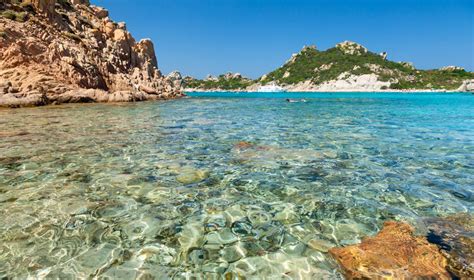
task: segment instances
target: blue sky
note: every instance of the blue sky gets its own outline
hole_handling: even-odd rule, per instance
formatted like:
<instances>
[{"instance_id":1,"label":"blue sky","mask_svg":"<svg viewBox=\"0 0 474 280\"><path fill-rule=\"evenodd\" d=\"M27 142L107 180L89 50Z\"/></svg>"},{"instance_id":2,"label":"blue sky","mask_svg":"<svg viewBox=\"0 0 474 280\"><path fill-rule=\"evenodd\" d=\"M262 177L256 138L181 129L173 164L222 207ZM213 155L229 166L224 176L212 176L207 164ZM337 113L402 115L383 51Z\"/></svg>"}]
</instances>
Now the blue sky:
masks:
<instances>
[{"instance_id":1,"label":"blue sky","mask_svg":"<svg viewBox=\"0 0 474 280\"><path fill-rule=\"evenodd\" d=\"M326 49L345 39L358 42L375 52L387 51L391 60L413 62L416 67L424 69L437 68L448 65L459 65L473 72L474 68L474 0L132 0L91 0L93 4L106 7L115 21L124 21L136 39L151 38L155 44L159 66L164 74L176 69L187 75L201 78L208 74L220 74L228 71L239 72L249 77L256 78L282 65L293 53L297 52L305 45L315 44L319 49Z\"/></svg>"}]
</instances>

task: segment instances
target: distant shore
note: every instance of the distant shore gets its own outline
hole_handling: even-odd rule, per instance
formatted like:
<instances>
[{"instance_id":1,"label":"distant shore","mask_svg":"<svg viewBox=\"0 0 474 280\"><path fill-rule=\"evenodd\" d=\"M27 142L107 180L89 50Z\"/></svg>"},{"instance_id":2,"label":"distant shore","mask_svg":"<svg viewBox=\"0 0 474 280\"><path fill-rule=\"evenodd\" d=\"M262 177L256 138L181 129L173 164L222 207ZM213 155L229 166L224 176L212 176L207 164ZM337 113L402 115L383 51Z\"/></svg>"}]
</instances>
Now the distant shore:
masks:
<instances>
[{"instance_id":1,"label":"distant shore","mask_svg":"<svg viewBox=\"0 0 474 280\"><path fill-rule=\"evenodd\" d=\"M269 92L250 90L236 90L214 89L209 89L205 90L201 89L187 88L189 89L183 89L183 92L191 92L189 93L196 92L222 92L245 93L279 93L283 92L292 93L470 93L472 92L467 92L455 90L446 90L424 89L398 90L393 89L383 90L363 90L359 89L351 90L334 90L330 91L326 90L285 90L281 91Z\"/></svg>"}]
</instances>

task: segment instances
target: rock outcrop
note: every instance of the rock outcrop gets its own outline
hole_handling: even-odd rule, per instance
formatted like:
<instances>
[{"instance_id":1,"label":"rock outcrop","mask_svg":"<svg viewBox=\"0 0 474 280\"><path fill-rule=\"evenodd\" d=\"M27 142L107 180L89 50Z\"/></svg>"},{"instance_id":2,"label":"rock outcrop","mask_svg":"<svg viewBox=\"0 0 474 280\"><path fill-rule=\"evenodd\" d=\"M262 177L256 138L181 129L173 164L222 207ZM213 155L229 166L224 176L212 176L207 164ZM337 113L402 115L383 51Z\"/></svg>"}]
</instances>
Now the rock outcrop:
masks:
<instances>
[{"instance_id":1,"label":"rock outcrop","mask_svg":"<svg viewBox=\"0 0 474 280\"><path fill-rule=\"evenodd\" d=\"M284 87L286 91L295 92L303 92L307 91L322 92L342 92L346 91L361 92L370 92L383 90L388 88L392 84L388 81L380 81L378 76L376 74L354 75L347 73L342 73L337 79L328 81L318 85L316 85L308 81L294 85L289 85Z\"/></svg>"},{"instance_id":2,"label":"rock outcrop","mask_svg":"<svg viewBox=\"0 0 474 280\"><path fill-rule=\"evenodd\" d=\"M463 92L474 92L474 80L467 80L462 83L463 84L459 87L458 91Z\"/></svg>"},{"instance_id":3,"label":"rock outcrop","mask_svg":"<svg viewBox=\"0 0 474 280\"><path fill-rule=\"evenodd\" d=\"M230 80L231 79L241 79L243 78L241 74L239 73L233 73L229 72L224 75L224 79Z\"/></svg>"},{"instance_id":4,"label":"rock outcrop","mask_svg":"<svg viewBox=\"0 0 474 280\"><path fill-rule=\"evenodd\" d=\"M349 41L345 41L336 45L336 48L340 50L344 53L350 55L359 55L366 54L368 51L368 49L361 45L357 43Z\"/></svg>"},{"instance_id":5,"label":"rock outcrop","mask_svg":"<svg viewBox=\"0 0 474 280\"><path fill-rule=\"evenodd\" d=\"M448 269L452 274L461 279L474 279L474 216L466 213L449 216L444 218L429 218L424 220L424 224L426 225L428 232L428 241L438 245L440 247L441 253L448 259Z\"/></svg>"},{"instance_id":6,"label":"rock outcrop","mask_svg":"<svg viewBox=\"0 0 474 280\"><path fill-rule=\"evenodd\" d=\"M425 237L419 237L414 235L414 230L409 224L394 222L386 222L383 229L374 237L369 237L364 239L361 244L340 248L334 248L330 250L330 254L338 261L348 279L452 279L446 268L447 264L447 260L440 252L437 246L429 243Z\"/></svg>"},{"instance_id":7,"label":"rock outcrop","mask_svg":"<svg viewBox=\"0 0 474 280\"><path fill-rule=\"evenodd\" d=\"M451 72L456 71L465 71L465 69L461 67L457 66L446 66L441 68L438 70L443 71Z\"/></svg>"},{"instance_id":8,"label":"rock outcrop","mask_svg":"<svg viewBox=\"0 0 474 280\"><path fill-rule=\"evenodd\" d=\"M210 74L208 74L205 79L205 81L217 81L220 80L216 77Z\"/></svg>"},{"instance_id":9,"label":"rock outcrop","mask_svg":"<svg viewBox=\"0 0 474 280\"><path fill-rule=\"evenodd\" d=\"M162 75L158 68L153 43L148 38L137 42L127 30L124 23L115 23L108 16L108 11L102 8L90 5L88 0L25 0L21 3L13 0L2 0L0 7L4 14L13 15L8 17L0 17L0 106L33 106L67 102L108 102L154 100L181 96L180 86L170 79Z\"/></svg>"},{"instance_id":10,"label":"rock outcrop","mask_svg":"<svg viewBox=\"0 0 474 280\"><path fill-rule=\"evenodd\" d=\"M181 88L184 80L180 72L178 71L173 71L166 76L168 80L172 82L173 83L175 87Z\"/></svg>"}]
</instances>

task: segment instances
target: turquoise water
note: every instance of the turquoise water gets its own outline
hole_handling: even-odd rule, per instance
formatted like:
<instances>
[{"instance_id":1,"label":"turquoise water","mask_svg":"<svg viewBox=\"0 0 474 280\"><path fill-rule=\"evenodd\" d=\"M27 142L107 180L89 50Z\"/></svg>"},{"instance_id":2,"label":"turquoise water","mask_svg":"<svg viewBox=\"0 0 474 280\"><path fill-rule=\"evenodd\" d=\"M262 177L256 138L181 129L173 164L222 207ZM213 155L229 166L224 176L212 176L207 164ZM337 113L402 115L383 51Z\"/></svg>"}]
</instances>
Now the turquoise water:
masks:
<instances>
[{"instance_id":1,"label":"turquoise water","mask_svg":"<svg viewBox=\"0 0 474 280\"><path fill-rule=\"evenodd\" d=\"M242 276L252 279L342 279L336 265L326 251L331 247L357 243L365 236L375 234L384 221L393 219L411 222L422 233L420 218L474 211L474 96L465 94L378 94L368 93L340 94L270 94L194 93L192 98L162 102L72 105L0 111L0 277L68 279L96 277L106 279L192 279L215 279ZM286 97L307 99L307 103L287 103Z\"/></svg>"}]
</instances>

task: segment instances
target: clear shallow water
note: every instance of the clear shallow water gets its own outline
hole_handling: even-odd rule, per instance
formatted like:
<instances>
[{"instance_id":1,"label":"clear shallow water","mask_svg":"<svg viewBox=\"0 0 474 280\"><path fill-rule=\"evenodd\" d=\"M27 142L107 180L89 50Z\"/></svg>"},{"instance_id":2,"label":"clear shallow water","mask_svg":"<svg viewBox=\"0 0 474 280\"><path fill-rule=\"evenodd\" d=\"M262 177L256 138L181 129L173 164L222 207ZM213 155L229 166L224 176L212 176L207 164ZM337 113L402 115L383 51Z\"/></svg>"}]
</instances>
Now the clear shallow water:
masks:
<instances>
[{"instance_id":1,"label":"clear shallow water","mask_svg":"<svg viewBox=\"0 0 474 280\"><path fill-rule=\"evenodd\" d=\"M253 95L214 93L176 101L129 104L90 104L0 111L0 277L39 277L67 279L93 277L114 279L153 278L160 279L193 277L218 280L224 273L228 277L245 276L249 278L296 279L341 278L333 261L326 252L329 247L357 243L364 236L376 233L386 219L406 220L416 225L420 218L474 211L474 96L458 94L265 94L263 99ZM285 97L308 99L308 103L286 103Z\"/></svg>"}]
</instances>

